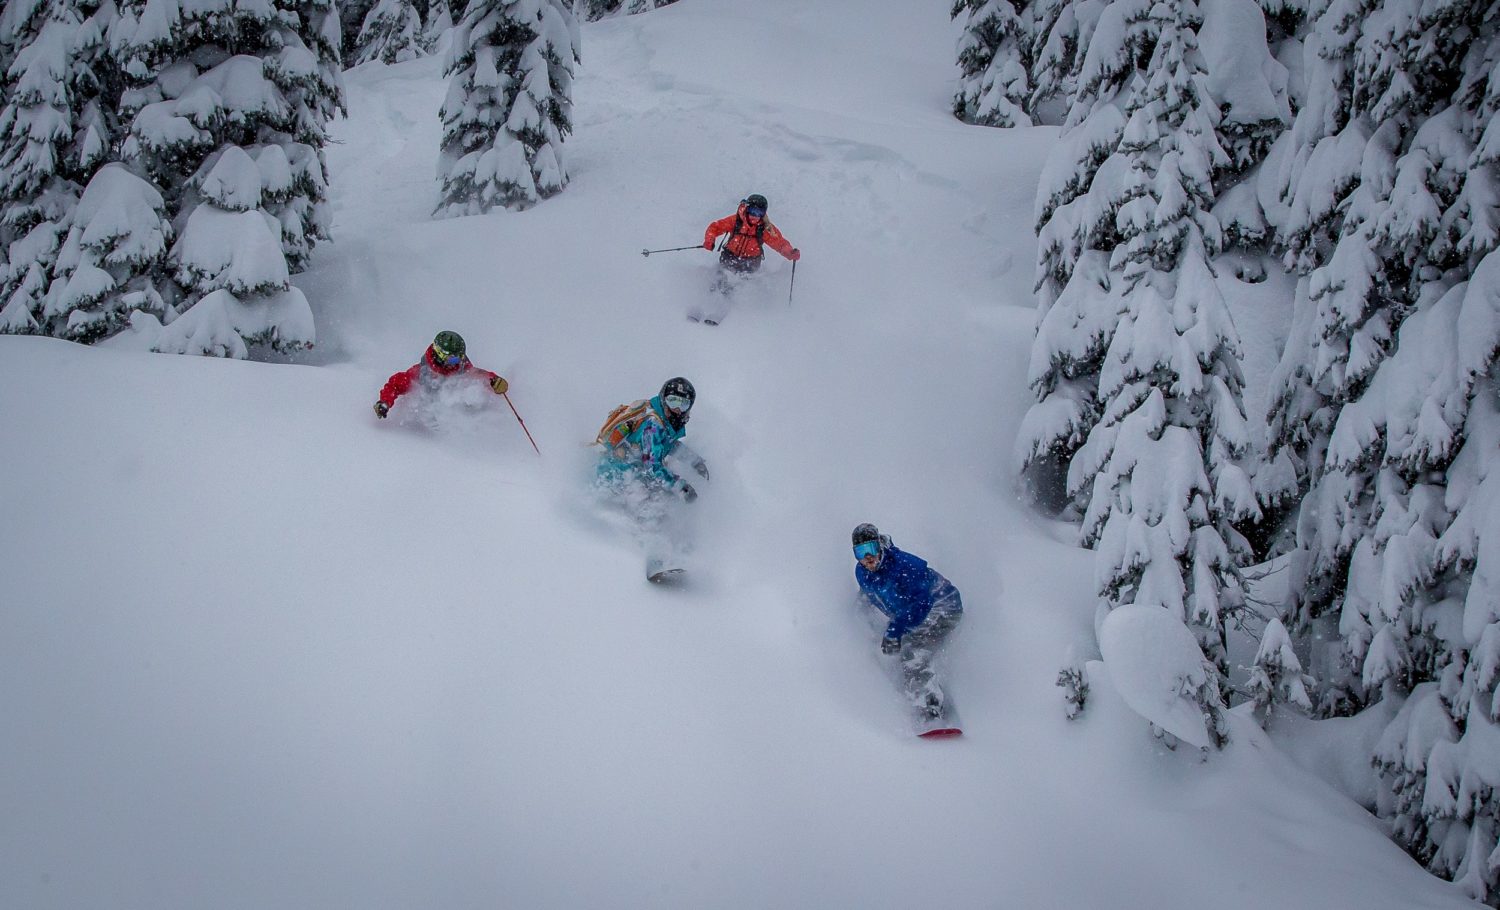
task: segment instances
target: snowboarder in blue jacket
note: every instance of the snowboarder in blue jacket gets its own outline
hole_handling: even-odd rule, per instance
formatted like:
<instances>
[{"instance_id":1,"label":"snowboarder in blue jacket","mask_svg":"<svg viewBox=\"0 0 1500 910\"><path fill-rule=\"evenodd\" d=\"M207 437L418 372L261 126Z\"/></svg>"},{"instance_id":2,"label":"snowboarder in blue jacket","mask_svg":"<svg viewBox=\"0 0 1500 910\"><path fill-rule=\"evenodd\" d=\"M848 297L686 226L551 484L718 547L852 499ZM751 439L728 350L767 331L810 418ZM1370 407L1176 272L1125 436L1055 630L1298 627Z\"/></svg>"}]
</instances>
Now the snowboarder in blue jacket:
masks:
<instances>
[{"instance_id":1,"label":"snowboarder in blue jacket","mask_svg":"<svg viewBox=\"0 0 1500 910\"><path fill-rule=\"evenodd\" d=\"M900 656L906 692L916 706L935 718L943 714L944 694L934 674L933 662L962 617L963 608L959 591L921 558L898 549L874 525L866 523L854 528L852 539L856 562L855 575L864 600L889 620L880 646L883 654Z\"/></svg>"}]
</instances>

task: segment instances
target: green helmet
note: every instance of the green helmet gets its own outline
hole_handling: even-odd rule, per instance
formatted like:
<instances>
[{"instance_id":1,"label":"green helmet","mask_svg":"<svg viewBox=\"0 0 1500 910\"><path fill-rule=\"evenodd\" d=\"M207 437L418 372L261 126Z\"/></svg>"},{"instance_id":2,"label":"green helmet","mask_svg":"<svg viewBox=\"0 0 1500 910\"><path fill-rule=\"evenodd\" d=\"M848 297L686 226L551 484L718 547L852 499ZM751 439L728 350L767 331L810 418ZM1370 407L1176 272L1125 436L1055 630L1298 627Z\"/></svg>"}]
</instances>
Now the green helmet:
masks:
<instances>
[{"instance_id":1,"label":"green helmet","mask_svg":"<svg viewBox=\"0 0 1500 910\"><path fill-rule=\"evenodd\" d=\"M433 342L432 347L439 360L445 360L451 357L457 357L462 358L466 352L466 347L463 339L458 333L450 331L443 331L438 333Z\"/></svg>"}]
</instances>

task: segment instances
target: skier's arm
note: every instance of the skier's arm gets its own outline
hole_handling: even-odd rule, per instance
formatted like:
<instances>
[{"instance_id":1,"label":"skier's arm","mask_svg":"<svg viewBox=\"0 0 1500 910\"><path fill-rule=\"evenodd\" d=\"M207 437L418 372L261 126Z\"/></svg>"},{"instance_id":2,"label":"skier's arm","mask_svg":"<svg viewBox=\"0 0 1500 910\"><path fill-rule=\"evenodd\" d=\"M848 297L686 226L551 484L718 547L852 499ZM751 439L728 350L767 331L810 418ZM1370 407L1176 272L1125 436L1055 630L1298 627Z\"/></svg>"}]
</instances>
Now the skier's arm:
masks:
<instances>
[{"instance_id":1,"label":"skier's arm","mask_svg":"<svg viewBox=\"0 0 1500 910\"><path fill-rule=\"evenodd\" d=\"M388 407L393 406L398 398L408 392L416 378L420 368L419 366L413 366L405 371L394 374L390 377L380 393L379 400Z\"/></svg>"},{"instance_id":2,"label":"skier's arm","mask_svg":"<svg viewBox=\"0 0 1500 910\"><path fill-rule=\"evenodd\" d=\"M703 457L684 442L679 441L671 454L671 460L686 464L705 480L709 480L709 472Z\"/></svg>"},{"instance_id":3,"label":"skier's arm","mask_svg":"<svg viewBox=\"0 0 1500 910\"><path fill-rule=\"evenodd\" d=\"M794 247L774 225L768 223L762 239L765 245L769 246L785 258L791 259Z\"/></svg>"},{"instance_id":4,"label":"skier's arm","mask_svg":"<svg viewBox=\"0 0 1500 910\"><path fill-rule=\"evenodd\" d=\"M735 216L731 215L710 223L706 229L704 237L704 248L712 248L713 243L719 236L732 230L735 222Z\"/></svg>"},{"instance_id":5,"label":"skier's arm","mask_svg":"<svg viewBox=\"0 0 1500 910\"><path fill-rule=\"evenodd\" d=\"M685 483L665 465L665 458L671 454L672 448L668 435L660 424L652 421L642 428L640 449L642 468L674 489L678 488Z\"/></svg>"},{"instance_id":6,"label":"skier's arm","mask_svg":"<svg viewBox=\"0 0 1500 910\"><path fill-rule=\"evenodd\" d=\"M492 371L476 367L471 367L470 374L478 378L482 378L497 394L503 394L508 388L508 383L498 374Z\"/></svg>"}]
</instances>

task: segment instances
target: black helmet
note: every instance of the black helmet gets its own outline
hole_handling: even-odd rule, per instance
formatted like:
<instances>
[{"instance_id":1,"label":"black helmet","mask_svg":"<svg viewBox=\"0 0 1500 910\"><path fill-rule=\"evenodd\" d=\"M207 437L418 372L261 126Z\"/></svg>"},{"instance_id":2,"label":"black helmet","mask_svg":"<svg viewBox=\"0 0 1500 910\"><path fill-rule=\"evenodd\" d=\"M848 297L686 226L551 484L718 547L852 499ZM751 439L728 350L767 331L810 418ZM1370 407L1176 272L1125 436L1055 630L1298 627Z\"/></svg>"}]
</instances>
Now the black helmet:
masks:
<instances>
[{"instance_id":1,"label":"black helmet","mask_svg":"<svg viewBox=\"0 0 1500 910\"><path fill-rule=\"evenodd\" d=\"M874 541L879 542L881 534L875 525L868 523L861 523L853 530L852 537L852 545L857 546L863 543Z\"/></svg>"},{"instance_id":2,"label":"black helmet","mask_svg":"<svg viewBox=\"0 0 1500 910\"><path fill-rule=\"evenodd\" d=\"M687 407L672 409L683 411L689 410L695 401L696 393L694 388L690 381L682 377L675 377L666 381L661 388L660 396L664 404L669 396L687 399Z\"/></svg>"},{"instance_id":3,"label":"black helmet","mask_svg":"<svg viewBox=\"0 0 1500 910\"><path fill-rule=\"evenodd\" d=\"M768 210L768 203L765 196L758 194L751 194L746 197L744 201L747 207L758 208L763 212Z\"/></svg>"},{"instance_id":4,"label":"black helmet","mask_svg":"<svg viewBox=\"0 0 1500 910\"><path fill-rule=\"evenodd\" d=\"M433 349L439 360L445 360L450 357L463 357L466 352L466 347L463 339L458 333L450 331L442 331L437 334L432 344Z\"/></svg>"}]
</instances>

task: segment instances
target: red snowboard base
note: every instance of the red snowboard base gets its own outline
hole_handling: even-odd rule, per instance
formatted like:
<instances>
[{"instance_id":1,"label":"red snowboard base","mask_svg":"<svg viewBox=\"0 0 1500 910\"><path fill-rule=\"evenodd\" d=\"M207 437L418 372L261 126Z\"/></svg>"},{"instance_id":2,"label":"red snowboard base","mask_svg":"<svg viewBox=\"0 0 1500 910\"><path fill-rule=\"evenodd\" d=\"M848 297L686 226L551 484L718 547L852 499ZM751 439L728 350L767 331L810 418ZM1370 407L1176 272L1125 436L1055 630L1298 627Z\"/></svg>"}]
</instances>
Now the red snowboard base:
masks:
<instances>
[{"instance_id":1,"label":"red snowboard base","mask_svg":"<svg viewBox=\"0 0 1500 910\"><path fill-rule=\"evenodd\" d=\"M962 735L962 730L956 727L945 727L922 732L917 735L921 738L933 739L957 737Z\"/></svg>"}]
</instances>

